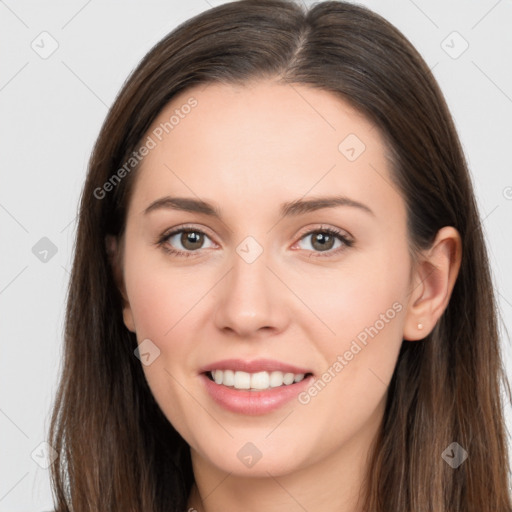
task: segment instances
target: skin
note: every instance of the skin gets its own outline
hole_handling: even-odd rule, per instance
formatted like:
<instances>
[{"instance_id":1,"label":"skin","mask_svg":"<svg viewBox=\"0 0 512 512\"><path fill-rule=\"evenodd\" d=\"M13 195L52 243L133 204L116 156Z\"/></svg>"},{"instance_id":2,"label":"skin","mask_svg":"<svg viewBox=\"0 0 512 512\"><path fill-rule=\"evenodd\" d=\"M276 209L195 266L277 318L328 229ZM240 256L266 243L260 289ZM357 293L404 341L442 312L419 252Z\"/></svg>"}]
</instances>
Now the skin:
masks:
<instances>
[{"instance_id":1,"label":"skin","mask_svg":"<svg viewBox=\"0 0 512 512\"><path fill-rule=\"evenodd\" d=\"M161 354L143 369L151 389L164 414L190 445L195 481L188 505L200 511L361 511L358 496L372 442L382 419L387 392L403 339L417 343L431 331L447 305L460 266L461 244L457 231L450 226L440 230L431 248L413 262L408 248L405 202L392 184L386 144L375 126L342 100L327 91L266 80L238 86L212 84L194 87L177 95L154 122L148 134L193 95L199 104L145 157L138 172L122 239L107 238L116 277L125 301L123 313L126 327L136 333L139 343L149 338ZM226 358L270 358L309 368L317 378L322 376L365 328L372 325L395 304L402 308L307 405L293 400L273 413L250 417L224 410L205 393L197 373L202 365ZM340 194L369 206L374 214L349 206L326 208L285 219L278 214L281 202ZM171 255L155 243L162 234L187 223L207 234L190 257ZM203 214L161 208L144 215L150 203L166 195L199 198L216 204L222 212L222 221ZM323 251L309 232L322 227L337 228L355 243L350 247L337 240ZM348 134L355 134L367 148L352 162L337 148ZM253 263L247 263L235 250L250 234L264 251ZM250 440L263 455L250 469L241 463L236 453ZM165 241L166 245L186 252L179 235Z\"/></svg>"}]
</instances>

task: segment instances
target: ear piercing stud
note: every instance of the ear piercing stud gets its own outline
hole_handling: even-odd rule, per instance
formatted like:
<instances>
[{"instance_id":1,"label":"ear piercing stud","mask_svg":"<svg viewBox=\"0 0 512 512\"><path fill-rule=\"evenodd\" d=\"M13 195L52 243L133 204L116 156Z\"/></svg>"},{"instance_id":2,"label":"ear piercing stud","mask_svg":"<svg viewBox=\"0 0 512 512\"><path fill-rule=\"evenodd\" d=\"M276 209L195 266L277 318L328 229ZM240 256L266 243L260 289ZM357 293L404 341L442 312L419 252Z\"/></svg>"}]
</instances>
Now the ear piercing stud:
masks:
<instances>
[{"instance_id":1,"label":"ear piercing stud","mask_svg":"<svg viewBox=\"0 0 512 512\"><path fill-rule=\"evenodd\" d=\"M424 326L423 325L422 323L418 323L417 326L418 329L421 330L422 330Z\"/></svg>"}]
</instances>

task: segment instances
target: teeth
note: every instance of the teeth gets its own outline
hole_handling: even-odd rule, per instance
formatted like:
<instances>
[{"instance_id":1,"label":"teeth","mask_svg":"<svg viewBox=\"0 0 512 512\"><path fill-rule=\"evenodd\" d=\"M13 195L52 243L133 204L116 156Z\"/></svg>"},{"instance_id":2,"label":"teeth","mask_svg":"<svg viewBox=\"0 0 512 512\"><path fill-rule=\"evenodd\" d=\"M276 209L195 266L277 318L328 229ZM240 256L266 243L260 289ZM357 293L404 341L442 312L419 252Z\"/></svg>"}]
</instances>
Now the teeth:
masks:
<instances>
[{"instance_id":1,"label":"teeth","mask_svg":"<svg viewBox=\"0 0 512 512\"><path fill-rule=\"evenodd\" d=\"M222 383L227 386L234 386L235 382L235 373L231 370L224 370L222 373Z\"/></svg>"},{"instance_id":2,"label":"teeth","mask_svg":"<svg viewBox=\"0 0 512 512\"><path fill-rule=\"evenodd\" d=\"M289 385L293 383L294 381L294 377L295 377L293 373L285 373L283 377L283 382L285 385Z\"/></svg>"},{"instance_id":3,"label":"teeth","mask_svg":"<svg viewBox=\"0 0 512 512\"><path fill-rule=\"evenodd\" d=\"M236 371L234 377L234 387L237 389L250 389L251 387L251 376L249 373L238 371ZM223 375L222 371L217 370L217 374L219 374Z\"/></svg>"},{"instance_id":4,"label":"teeth","mask_svg":"<svg viewBox=\"0 0 512 512\"><path fill-rule=\"evenodd\" d=\"M270 387L277 387L283 385L283 378L284 376L282 372L278 371L275 371L270 374Z\"/></svg>"},{"instance_id":5,"label":"teeth","mask_svg":"<svg viewBox=\"0 0 512 512\"><path fill-rule=\"evenodd\" d=\"M300 382L304 379L305 374L284 373L279 371L268 372L264 371L255 373L250 373L241 371L225 370L215 370L210 372L213 379L217 384L235 388L236 389L257 391Z\"/></svg>"},{"instance_id":6,"label":"teeth","mask_svg":"<svg viewBox=\"0 0 512 512\"><path fill-rule=\"evenodd\" d=\"M268 372L264 371L256 373L251 375L251 388L260 390L268 388L270 379Z\"/></svg>"}]
</instances>

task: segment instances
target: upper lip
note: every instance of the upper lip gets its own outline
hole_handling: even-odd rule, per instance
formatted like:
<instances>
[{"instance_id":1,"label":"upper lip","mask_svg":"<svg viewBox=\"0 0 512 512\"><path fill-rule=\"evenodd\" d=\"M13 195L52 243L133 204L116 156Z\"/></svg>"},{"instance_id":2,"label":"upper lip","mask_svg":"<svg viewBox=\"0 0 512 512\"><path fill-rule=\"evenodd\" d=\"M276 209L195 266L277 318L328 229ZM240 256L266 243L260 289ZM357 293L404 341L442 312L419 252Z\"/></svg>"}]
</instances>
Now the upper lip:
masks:
<instances>
[{"instance_id":1,"label":"upper lip","mask_svg":"<svg viewBox=\"0 0 512 512\"><path fill-rule=\"evenodd\" d=\"M270 372L275 371L280 371L284 373L305 374L312 373L310 370L286 363L269 359L259 359L250 361L246 361L241 359L227 359L208 364L200 368L200 373L204 373L215 370L226 370L243 371L249 373L254 373L264 371Z\"/></svg>"}]
</instances>

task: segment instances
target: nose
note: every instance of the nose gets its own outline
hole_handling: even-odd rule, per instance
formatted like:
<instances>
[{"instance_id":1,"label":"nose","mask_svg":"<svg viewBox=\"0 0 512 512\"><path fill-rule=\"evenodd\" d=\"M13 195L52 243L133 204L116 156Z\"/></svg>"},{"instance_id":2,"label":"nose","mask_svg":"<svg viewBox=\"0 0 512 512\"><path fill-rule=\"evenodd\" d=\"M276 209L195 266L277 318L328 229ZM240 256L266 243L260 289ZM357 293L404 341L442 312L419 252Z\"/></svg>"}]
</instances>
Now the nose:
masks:
<instances>
[{"instance_id":1,"label":"nose","mask_svg":"<svg viewBox=\"0 0 512 512\"><path fill-rule=\"evenodd\" d=\"M234 334L241 338L250 338L265 335L275 334L284 330L289 322L286 293L286 289L269 267L265 251L255 261L247 262L235 252L233 259L233 265L222 281L215 312L214 319L217 328L227 333Z\"/></svg>"}]
</instances>

